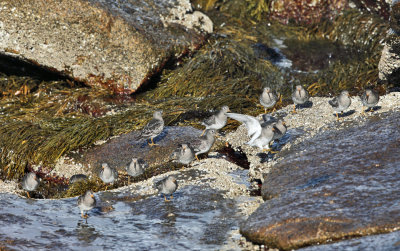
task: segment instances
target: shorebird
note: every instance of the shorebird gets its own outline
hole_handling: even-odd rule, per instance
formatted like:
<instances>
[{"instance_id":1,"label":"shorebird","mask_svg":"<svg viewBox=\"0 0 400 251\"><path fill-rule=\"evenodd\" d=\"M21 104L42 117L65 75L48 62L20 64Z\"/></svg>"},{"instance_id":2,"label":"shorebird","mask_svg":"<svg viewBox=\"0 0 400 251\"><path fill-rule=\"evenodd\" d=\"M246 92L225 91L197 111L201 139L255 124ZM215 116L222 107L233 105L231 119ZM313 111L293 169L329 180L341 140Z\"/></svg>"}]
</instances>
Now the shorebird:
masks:
<instances>
[{"instance_id":1,"label":"shorebird","mask_svg":"<svg viewBox=\"0 0 400 251\"><path fill-rule=\"evenodd\" d=\"M166 195L170 195L170 199L174 198L173 197L173 193L177 190L178 185L175 176L168 176L168 177L160 181L156 184L156 188L158 189L159 193L163 194L165 202L166 201L171 201L167 199Z\"/></svg>"},{"instance_id":2,"label":"shorebird","mask_svg":"<svg viewBox=\"0 0 400 251\"><path fill-rule=\"evenodd\" d=\"M206 127L201 135L202 136L208 128L209 129L213 129L218 130L222 128L226 125L227 121L227 118L226 113L229 112L229 107L227 106L223 106L220 111L208 118L203 121L202 124L203 125Z\"/></svg>"},{"instance_id":3,"label":"shorebird","mask_svg":"<svg viewBox=\"0 0 400 251\"><path fill-rule=\"evenodd\" d=\"M163 131L164 127L164 121L162 117L162 112L160 109L159 111L155 111L153 114L153 119L150 120L146 126L142 129L141 133L141 137L144 138L148 139L150 138L151 143L147 143L151 146L158 145L154 143L153 139L156 137Z\"/></svg>"},{"instance_id":4,"label":"shorebird","mask_svg":"<svg viewBox=\"0 0 400 251\"><path fill-rule=\"evenodd\" d=\"M293 112L294 113L296 113L296 105L301 105L305 103L309 100L309 95L308 91L301 86L302 85L297 85L295 90L292 94L292 99L294 103Z\"/></svg>"},{"instance_id":5,"label":"shorebird","mask_svg":"<svg viewBox=\"0 0 400 251\"><path fill-rule=\"evenodd\" d=\"M347 90L343 90L340 94L340 95L336 97L329 101L329 103L333 108L336 113L337 120L339 120L339 111L341 114L345 110L351 105L351 101L349 92Z\"/></svg>"}]
</instances>

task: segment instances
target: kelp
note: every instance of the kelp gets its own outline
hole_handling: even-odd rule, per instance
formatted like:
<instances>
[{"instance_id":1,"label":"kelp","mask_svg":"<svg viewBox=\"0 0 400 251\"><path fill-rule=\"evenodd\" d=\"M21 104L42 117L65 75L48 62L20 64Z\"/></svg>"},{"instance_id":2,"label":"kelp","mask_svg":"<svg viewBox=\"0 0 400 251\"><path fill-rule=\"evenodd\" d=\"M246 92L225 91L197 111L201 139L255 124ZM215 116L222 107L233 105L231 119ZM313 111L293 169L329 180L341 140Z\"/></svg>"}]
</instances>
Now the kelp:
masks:
<instances>
[{"instance_id":1,"label":"kelp","mask_svg":"<svg viewBox=\"0 0 400 251\"><path fill-rule=\"evenodd\" d=\"M240 14L241 10L248 7L248 2L242 1L235 6L236 1L196 1L204 3L215 24L215 32L202 47L188 57L179 60L179 65L171 65L162 71L159 79L154 86L139 94L129 95L121 95L109 89L103 83L89 87L70 80L46 81L30 77L8 76L0 73L0 174L9 178L19 178L34 165L47 166L50 170L58 158L73 151L92 146L95 142L142 128L152 116L153 110L164 109L164 118L167 125L189 125L198 127L203 118L210 115L210 111L227 104L233 112L257 115L264 111L258 100L262 88L268 85L279 91L283 96L283 102L278 104L278 108L283 105L291 103L290 94L294 84L301 84L307 87L312 95L325 96L338 93L341 89L348 89L355 96L367 85L375 85L378 74L377 67L384 38L388 27L386 23L376 17L353 10L345 12L332 21L327 21L311 26L284 25L275 21L267 20L258 21L246 13ZM304 71L294 68L284 68L274 65L272 61L259 54L255 48L260 45L270 49L278 48L277 39L282 41L287 48L280 48L284 55L291 55L290 50L297 52L301 51L315 41L324 41L318 45L322 48L328 43L345 52L346 56L335 58L321 67L315 65ZM310 58L314 56L305 50L299 57ZM234 128L239 124L231 122L225 127L229 130ZM80 191L71 191L68 196L77 195ZM266 3L269 1L254 1L254 3ZM290 59L295 63L295 57Z\"/></svg>"}]
</instances>

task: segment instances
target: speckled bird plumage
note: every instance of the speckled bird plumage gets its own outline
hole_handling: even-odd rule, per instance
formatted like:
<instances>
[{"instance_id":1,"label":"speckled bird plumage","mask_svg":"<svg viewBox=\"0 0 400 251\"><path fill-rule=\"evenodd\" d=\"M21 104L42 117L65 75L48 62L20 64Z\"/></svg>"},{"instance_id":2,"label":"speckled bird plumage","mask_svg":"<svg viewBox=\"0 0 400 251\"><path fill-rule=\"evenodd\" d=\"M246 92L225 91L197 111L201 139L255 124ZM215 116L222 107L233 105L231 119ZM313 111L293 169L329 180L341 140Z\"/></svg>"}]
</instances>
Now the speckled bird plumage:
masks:
<instances>
[{"instance_id":1,"label":"speckled bird plumage","mask_svg":"<svg viewBox=\"0 0 400 251\"><path fill-rule=\"evenodd\" d=\"M227 106L223 106L220 111L203 121L202 125L204 125L206 130L209 129L214 129L218 130L222 128L226 125L227 121L227 117L226 114L229 110L229 107Z\"/></svg>"},{"instance_id":2,"label":"speckled bird plumage","mask_svg":"<svg viewBox=\"0 0 400 251\"><path fill-rule=\"evenodd\" d=\"M371 108L375 107L379 101L379 94L375 91L372 89L366 89L362 95L361 98L362 103L364 107Z\"/></svg>"},{"instance_id":3,"label":"speckled bird plumage","mask_svg":"<svg viewBox=\"0 0 400 251\"><path fill-rule=\"evenodd\" d=\"M208 129L210 130L206 130L205 134L194 141L191 145L192 146L196 156L200 154L205 153L209 151L213 145L215 141L215 137L216 131L215 129Z\"/></svg>"},{"instance_id":4,"label":"speckled bird plumage","mask_svg":"<svg viewBox=\"0 0 400 251\"><path fill-rule=\"evenodd\" d=\"M344 90L340 93L340 95L336 97L329 101L329 103L332 107L336 113L342 112L348 108L351 104L351 101L350 96L348 91Z\"/></svg>"},{"instance_id":5,"label":"speckled bird plumage","mask_svg":"<svg viewBox=\"0 0 400 251\"><path fill-rule=\"evenodd\" d=\"M142 138L151 139L152 143L153 142L153 138L157 137L163 131L164 127L164 121L162 117L162 111L155 111L153 114L153 119L150 120L142 130L141 132L141 136Z\"/></svg>"}]
</instances>

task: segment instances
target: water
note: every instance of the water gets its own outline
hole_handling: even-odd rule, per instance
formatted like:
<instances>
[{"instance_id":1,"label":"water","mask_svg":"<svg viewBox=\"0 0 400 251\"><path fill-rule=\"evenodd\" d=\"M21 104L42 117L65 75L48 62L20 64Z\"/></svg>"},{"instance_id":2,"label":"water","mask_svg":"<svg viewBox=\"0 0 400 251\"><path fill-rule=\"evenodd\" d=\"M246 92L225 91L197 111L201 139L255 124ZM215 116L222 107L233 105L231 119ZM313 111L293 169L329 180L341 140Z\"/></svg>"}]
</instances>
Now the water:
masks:
<instances>
[{"instance_id":1,"label":"water","mask_svg":"<svg viewBox=\"0 0 400 251\"><path fill-rule=\"evenodd\" d=\"M175 192L172 202L165 202L161 196L155 195L143 200L132 202L120 200L130 195L130 191L126 190L117 193L105 192L96 194L97 207L89 211L89 217L87 221L80 217L80 212L76 204L77 198L73 198L57 200L35 200L22 198L16 195L6 194L0 194L0 246L5 244L7 247L19 249L42 249L63 250L67 249L78 250L120 249L125 250L147 250L151 249L176 250L189 250L219 249L224 243L230 230L237 225L238 218L235 216L236 206L233 200L223 198L221 192L202 186L187 186ZM110 204L114 210L108 211L102 208L110 208Z\"/></svg>"}]
</instances>

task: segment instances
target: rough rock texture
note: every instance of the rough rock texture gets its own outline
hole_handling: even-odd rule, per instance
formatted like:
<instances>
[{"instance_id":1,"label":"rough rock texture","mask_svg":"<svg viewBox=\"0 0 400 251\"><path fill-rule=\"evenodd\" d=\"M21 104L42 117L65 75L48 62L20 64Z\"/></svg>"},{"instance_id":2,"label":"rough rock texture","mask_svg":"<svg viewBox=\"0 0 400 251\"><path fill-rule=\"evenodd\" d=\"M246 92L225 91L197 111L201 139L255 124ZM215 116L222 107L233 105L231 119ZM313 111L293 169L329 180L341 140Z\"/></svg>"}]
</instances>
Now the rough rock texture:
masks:
<instances>
[{"instance_id":1,"label":"rough rock texture","mask_svg":"<svg viewBox=\"0 0 400 251\"><path fill-rule=\"evenodd\" d=\"M146 139L141 139L139 130L114 138L103 144L93 147L87 151L85 151L79 159L83 166L90 167L89 169L96 172L102 162L107 162L112 167L123 170L133 157L144 159L150 166L164 164L171 160L170 156L179 144L190 142L194 138L198 137L202 132L192 127L166 127L161 134L154 139L154 142L159 145L152 147L148 146Z\"/></svg>"},{"instance_id":2,"label":"rough rock texture","mask_svg":"<svg viewBox=\"0 0 400 251\"><path fill-rule=\"evenodd\" d=\"M203 14L198 12L191 14L192 10L189 0L143 0L139 1L83 0L72 1L62 0L58 1L36 0L17 1L11 0L0 2L0 51L16 54L23 58L65 73L73 77L90 83L94 80L111 83L118 91L126 90L133 91L146 81L155 73L160 70L167 60L172 57L177 57L198 46L205 39L200 31L212 32L212 22Z\"/></svg>"},{"instance_id":3,"label":"rough rock texture","mask_svg":"<svg viewBox=\"0 0 400 251\"><path fill-rule=\"evenodd\" d=\"M399 87L400 85L400 38L399 34L400 34L400 1L393 1L390 19L390 26L391 28L388 34L387 40L383 49L382 52L381 58L378 65L379 73L379 80L386 82L390 85Z\"/></svg>"},{"instance_id":4,"label":"rough rock texture","mask_svg":"<svg viewBox=\"0 0 400 251\"><path fill-rule=\"evenodd\" d=\"M361 126L352 126L347 129L337 130L330 130L303 142L285 152L285 158L273 167L270 173L265 175L262 190L263 199L269 199L256 210L241 227L241 233L251 240L257 243L262 243L284 249L290 249L350 237L394 231L400 227L400 195L397 188L400 184L400 175L398 171L400 148L400 112L394 112L373 117Z\"/></svg>"}]
</instances>

